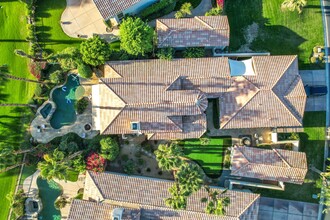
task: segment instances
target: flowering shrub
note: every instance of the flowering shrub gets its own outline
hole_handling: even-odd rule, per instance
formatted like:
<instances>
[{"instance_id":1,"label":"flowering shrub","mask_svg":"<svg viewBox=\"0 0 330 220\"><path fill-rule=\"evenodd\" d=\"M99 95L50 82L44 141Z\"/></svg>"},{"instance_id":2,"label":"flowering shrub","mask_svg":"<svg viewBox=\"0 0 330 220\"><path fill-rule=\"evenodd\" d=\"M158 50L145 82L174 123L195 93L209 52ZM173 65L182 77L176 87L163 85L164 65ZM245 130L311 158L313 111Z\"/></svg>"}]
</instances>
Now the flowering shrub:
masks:
<instances>
[{"instance_id":1,"label":"flowering shrub","mask_svg":"<svg viewBox=\"0 0 330 220\"><path fill-rule=\"evenodd\" d=\"M45 62L30 62L28 68L29 66L29 69L30 73L34 76L39 80L40 80L41 76L41 70L45 69L47 63Z\"/></svg>"},{"instance_id":2,"label":"flowering shrub","mask_svg":"<svg viewBox=\"0 0 330 220\"><path fill-rule=\"evenodd\" d=\"M95 172L103 172L105 168L105 159L103 157L96 153L90 153L86 160L86 168L87 170L91 170Z\"/></svg>"},{"instance_id":3,"label":"flowering shrub","mask_svg":"<svg viewBox=\"0 0 330 220\"><path fill-rule=\"evenodd\" d=\"M224 7L224 0L217 0L217 5L222 8Z\"/></svg>"}]
</instances>

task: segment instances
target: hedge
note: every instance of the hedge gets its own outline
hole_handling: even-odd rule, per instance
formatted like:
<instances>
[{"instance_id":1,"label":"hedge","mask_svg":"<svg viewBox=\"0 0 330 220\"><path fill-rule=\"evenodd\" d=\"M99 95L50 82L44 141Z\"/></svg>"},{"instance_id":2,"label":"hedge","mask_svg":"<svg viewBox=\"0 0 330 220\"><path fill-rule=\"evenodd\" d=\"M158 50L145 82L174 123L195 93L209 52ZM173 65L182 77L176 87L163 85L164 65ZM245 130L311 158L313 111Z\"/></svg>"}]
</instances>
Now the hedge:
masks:
<instances>
[{"instance_id":1,"label":"hedge","mask_svg":"<svg viewBox=\"0 0 330 220\"><path fill-rule=\"evenodd\" d=\"M161 0L158 2L153 4L140 12L138 15L141 19L146 20L152 20L163 16L168 14L174 10L176 4L176 0Z\"/></svg>"}]
</instances>

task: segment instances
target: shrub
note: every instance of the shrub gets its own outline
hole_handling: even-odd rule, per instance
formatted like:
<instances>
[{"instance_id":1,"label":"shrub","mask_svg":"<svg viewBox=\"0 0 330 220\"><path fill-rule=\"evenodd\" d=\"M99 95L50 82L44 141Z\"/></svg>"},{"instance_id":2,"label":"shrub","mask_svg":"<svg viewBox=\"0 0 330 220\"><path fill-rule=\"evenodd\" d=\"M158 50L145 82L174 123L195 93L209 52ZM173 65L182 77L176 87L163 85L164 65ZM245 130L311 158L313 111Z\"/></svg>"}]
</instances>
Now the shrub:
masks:
<instances>
[{"instance_id":1,"label":"shrub","mask_svg":"<svg viewBox=\"0 0 330 220\"><path fill-rule=\"evenodd\" d=\"M67 198L65 198L61 196L61 197L57 199L54 203L55 208L59 210L65 207L65 205L69 202L65 199Z\"/></svg>"},{"instance_id":2,"label":"shrub","mask_svg":"<svg viewBox=\"0 0 330 220\"><path fill-rule=\"evenodd\" d=\"M7 194L6 198L10 201L11 207L16 218L14 219L20 219L18 218L24 215L24 204L26 197L24 193L23 189L19 189L16 194L10 193L11 194Z\"/></svg>"},{"instance_id":3,"label":"shrub","mask_svg":"<svg viewBox=\"0 0 330 220\"><path fill-rule=\"evenodd\" d=\"M124 168L124 172L128 174L129 175L130 175L134 173L135 164L133 160L128 160L125 164L123 168Z\"/></svg>"},{"instance_id":4,"label":"shrub","mask_svg":"<svg viewBox=\"0 0 330 220\"><path fill-rule=\"evenodd\" d=\"M151 169L150 168L146 168L147 173L148 172L151 172Z\"/></svg>"},{"instance_id":5,"label":"shrub","mask_svg":"<svg viewBox=\"0 0 330 220\"><path fill-rule=\"evenodd\" d=\"M174 49L169 47L165 48L162 48L158 50L157 54L156 54L159 59L168 60L172 60L174 57Z\"/></svg>"},{"instance_id":6,"label":"shrub","mask_svg":"<svg viewBox=\"0 0 330 220\"><path fill-rule=\"evenodd\" d=\"M50 74L49 78L51 82L56 84L60 84L64 83L65 79L65 75L61 70L58 70L54 71L54 72Z\"/></svg>"},{"instance_id":7,"label":"shrub","mask_svg":"<svg viewBox=\"0 0 330 220\"><path fill-rule=\"evenodd\" d=\"M162 171L158 171L158 175L162 175L164 173Z\"/></svg>"},{"instance_id":8,"label":"shrub","mask_svg":"<svg viewBox=\"0 0 330 220\"><path fill-rule=\"evenodd\" d=\"M186 2L181 6L180 10L186 17L186 15L190 15L192 14L191 10L193 9L192 4L190 2Z\"/></svg>"},{"instance_id":9,"label":"shrub","mask_svg":"<svg viewBox=\"0 0 330 220\"><path fill-rule=\"evenodd\" d=\"M218 7L213 8L206 12L205 15L206 16L218 16L222 14L223 10L222 8L218 6Z\"/></svg>"},{"instance_id":10,"label":"shrub","mask_svg":"<svg viewBox=\"0 0 330 220\"><path fill-rule=\"evenodd\" d=\"M141 158L139 158L138 161L138 165L143 166L145 164L145 160L144 160Z\"/></svg>"},{"instance_id":11,"label":"shrub","mask_svg":"<svg viewBox=\"0 0 330 220\"><path fill-rule=\"evenodd\" d=\"M291 140L300 140L299 134L294 132L292 132L289 137L288 139Z\"/></svg>"},{"instance_id":12,"label":"shrub","mask_svg":"<svg viewBox=\"0 0 330 220\"><path fill-rule=\"evenodd\" d=\"M72 165L74 169L75 170L79 172L79 173L83 173L86 169L86 165L84 159L85 158L81 155L78 156L78 157L74 159L72 163L73 163Z\"/></svg>"},{"instance_id":13,"label":"shrub","mask_svg":"<svg viewBox=\"0 0 330 220\"><path fill-rule=\"evenodd\" d=\"M121 160L125 162L127 162L129 160L129 156L126 154L124 154L121 156Z\"/></svg>"},{"instance_id":14,"label":"shrub","mask_svg":"<svg viewBox=\"0 0 330 220\"><path fill-rule=\"evenodd\" d=\"M81 62L81 55L80 50L74 47L68 47L62 51L56 56L57 60L63 70L67 71L69 70L76 69Z\"/></svg>"},{"instance_id":15,"label":"shrub","mask_svg":"<svg viewBox=\"0 0 330 220\"><path fill-rule=\"evenodd\" d=\"M75 110L76 110L78 114L80 114L84 113L84 112L88 106L89 104L89 102L87 98L85 97L84 97L80 99L75 103Z\"/></svg>"},{"instance_id":16,"label":"shrub","mask_svg":"<svg viewBox=\"0 0 330 220\"><path fill-rule=\"evenodd\" d=\"M109 59L110 53L110 48L107 42L96 35L94 37L82 42L80 45L80 52L82 55L82 60L87 64L94 66L102 65L103 64Z\"/></svg>"},{"instance_id":17,"label":"shrub","mask_svg":"<svg viewBox=\"0 0 330 220\"><path fill-rule=\"evenodd\" d=\"M185 16L183 12L181 11L177 11L175 14L175 18L178 19L186 17Z\"/></svg>"},{"instance_id":18,"label":"shrub","mask_svg":"<svg viewBox=\"0 0 330 220\"><path fill-rule=\"evenodd\" d=\"M93 74L92 70L91 70L90 66L82 63L83 64L79 64L78 67L78 72L81 77L86 78L91 78Z\"/></svg>"},{"instance_id":19,"label":"shrub","mask_svg":"<svg viewBox=\"0 0 330 220\"><path fill-rule=\"evenodd\" d=\"M317 63L317 58L313 56L313 57L310 58L310 62L313 64Z\"/></svg>"},{"instance_id":20,"label":"shrub","mask_svg":"<svg viewBox=\"0 0 330 220\"><path fill-rule=\"evenodd\" d=\"M186 58L198 58L203 57L205 56L205 52L204 48L199 48L195 47L197 48L188 48L183 52L183 56Z\"/></svg>"},{"instance_id":21,"label":"shrub","mask_svg":"<svg viewBox=\"0 0 330 220\"><path fill-rule=\"evenodd\" d=\"M110 161L111 161L115 160L118 155L120 150L119 151L119 146L116 140L115 140L112 138L109 137L101 139L100 143L101 147L101 156L106 159Z\"/></svg>"},{"instance_id":22,"label":"shrub","mask_svg":"<svg viewBox=\"0 0 330 220\"><path fill-rule=\"evenodd\" d=\"M139 18L133 18L129 17L124 20L123 21L120 26L121 48L124 50L129 54L134 55L144 55L147 53L152 51L153 47L154 30L146 23L144 22Z\"/></svg>"},{"instance_id":23,"label":"shrub","mask_svg":"<svg viewBox=\"0 0 330 220\"><path fill-rule=\"evenodd\" d=\"M96 153L90 153L86 160L86 168L87 170L91 170L95 172L103 172L105 168L105 159L103 157Z\"/></svg>"},{"instance_id":24,"label":"shrub","mask_svg":"<svg viewBox=\"0 0 330 220\"><path fill-rule=\"evenodd\" d=\"M135 153L135 157L140 158L142 156L142 152L140 150Z\"/></svg>"},{"instance_id":25,"label":"shrub","mask_svg":"<svg viewBox=\"0 0 330 220\"><path fill-rule=\"evenodd\" d=\"M140 19L147 20L152 20L156 18L161 17L167 14L168 14L174 10L176 4L176 0L160 0L160 1L153 4L140 12L138 16L142 18Z\"/></svg>"},{"instance_id":26,"label":"shrub","mask_svg":"<svg viewBox=\"0 0 330 220\"><path fill-rule=\"evenodd\" d=\"M210 141L210 139L208 138L201 138L199 139L202 146L203 145L209 145Z\"/></svg>"},{"instance_id":27,"label":"shrub","mask_svg":"<svg viewBox=\"0 0 330 220\"><path fill-rule=\"evenodd\" d=\"M314 47L313 50L314 53L318 53L318 47Z\"/></svg>"}]
</instances>

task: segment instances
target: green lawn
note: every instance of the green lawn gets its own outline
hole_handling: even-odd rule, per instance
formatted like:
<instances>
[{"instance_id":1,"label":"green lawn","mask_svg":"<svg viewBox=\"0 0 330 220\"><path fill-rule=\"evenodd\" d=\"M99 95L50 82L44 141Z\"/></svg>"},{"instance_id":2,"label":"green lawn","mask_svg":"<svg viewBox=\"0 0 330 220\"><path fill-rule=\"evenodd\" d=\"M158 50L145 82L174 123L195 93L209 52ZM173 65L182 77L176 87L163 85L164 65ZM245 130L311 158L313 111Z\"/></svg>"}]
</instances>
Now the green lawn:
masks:
<instances>
[{"instance_id":1,"label":"green lawn","mask_svg":"<svg viewBox=\"0 0 330 220\"><path fill-rule=\"evenodd\" d=\"M24 166L21 178L20 180L20 184L23 184L24 180L28 177L35 173L37 169L36 165L31 165L29 166Z\"/></svg>"},{"instance_id":2,"label":"green lawn","mask_svg":"<svg viewBox=\"0 0 330 220\"><path fill-rule=\"evenodd\" d=\"M42 47L49 53L58 52L68 47L78 47L82 40L69 37L63 32L60 24L60 20L62 13L66 7L66 0L44 0L42 1L38 1L37 14L37 25L38 37L41 42Z\"/></svg>"},{"instance_id":3,"label":"green lawn","mask_svg":"<svg viewBox=\"0 0 330 220\"><path fill-rule=\"evenodd\" d=\"M321 170L323 169L323 161L325 138L324 140L325 126L325 112L305 112L304 121L303 119L304 127L304 133L300 133L300 151L305 152L307 156L308 165L312 164L317 168ZM315 187L315 182L319 177L315 172L309 171L306 177L304 185L285 184L285 191L281 191L262 189L254 189L253 188L254 192L260 193L264 196L287 199L318 203L318 200L312 198L312 194L317 194L321 191Z\"/></svg>"},{"instance_id":4,"label":"green lawn","mask_svg":"<svg viewBox=\"0 0 330 220\"><path fill-rule=\"evenodd\" d=\"M225 10L229 20L230 28L230 49L234 51L240 48L240 46L246 43L244 36L244 30L254 22L258 24L259 28L257 33L257 37L250 48L255 51L268 51L275 55L298 54L300 68L309 69L318 67L310 65L309 60L312 50L315 45L324 45L323 34L322 20L319 0L309 0L301 15L295 12L281 11L280 6L283 0L235 0L233 1L226 1Z\"/></svg>"},{"instance_id":5,"label":"green lawn","mask_svg":"<svg viewBox=\"0 0 330 220\"><path fill-rule=\"evenodd\" d=\"M225 137L219 137L215 138L210 138L210 141L208 145L201 145L200 139L195 139L183 141L183 146L185 155L189 158L197 162L203 169L207 175L212 176L219 176L221 173L223 162L225 149L231 145L231 138Z\"/></svg>"},{"instance_id":6,"label":"green lawn","mask_svg":"<svg viewBox=\"0 0 330 220\"><path fill-rule=\"evenodd\" d=\"M10 208L10 204L8 200L6 199L6 195L10 193L10 192L14 192L16 183L18 176L19 170L18 168L13 170L0 174L0 187L1 185L0 192L0 205L1 209L0 214L0 219L6 220L9 213Z\"/></svg>"}]
</instances>

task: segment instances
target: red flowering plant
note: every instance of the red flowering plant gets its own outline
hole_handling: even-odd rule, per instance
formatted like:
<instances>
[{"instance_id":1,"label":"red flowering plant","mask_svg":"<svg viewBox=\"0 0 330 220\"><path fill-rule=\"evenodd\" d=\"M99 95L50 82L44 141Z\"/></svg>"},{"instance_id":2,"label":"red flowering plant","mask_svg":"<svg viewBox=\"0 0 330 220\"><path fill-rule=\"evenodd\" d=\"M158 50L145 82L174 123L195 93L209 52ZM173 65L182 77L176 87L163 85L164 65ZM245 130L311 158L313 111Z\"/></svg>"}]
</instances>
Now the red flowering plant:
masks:
<instances>
[{"instance_id":1,"label":"red flowering plant","mask_svg":"<svg viewBox=\"0 0 330 220\"><path fill-rule=\"evenodd\" d=\"M224 0L217 0L217 3L218 7L223 8L224 6Z\"/></svg>"},{"instance_id":2,"label":"red flowering plant","mask_svg":"<svg viewBox=\"0 0 330 220\"><path fill-rule=\"evenodd\" d=\"M105 159L101 156L98 154L94 152L93 152L91 153L90 153L86 160L86 168L87 170L91 170L95 172L103 172L105 168Z\"/></svg>"}]
</instances>

